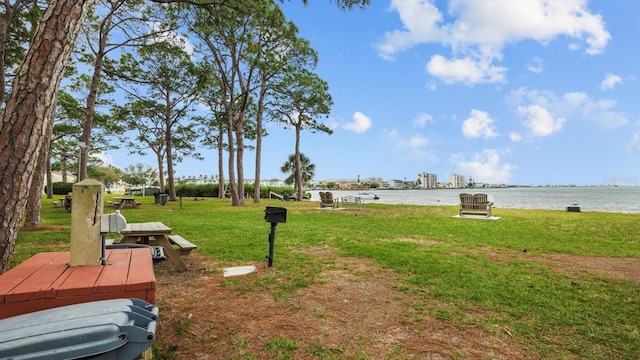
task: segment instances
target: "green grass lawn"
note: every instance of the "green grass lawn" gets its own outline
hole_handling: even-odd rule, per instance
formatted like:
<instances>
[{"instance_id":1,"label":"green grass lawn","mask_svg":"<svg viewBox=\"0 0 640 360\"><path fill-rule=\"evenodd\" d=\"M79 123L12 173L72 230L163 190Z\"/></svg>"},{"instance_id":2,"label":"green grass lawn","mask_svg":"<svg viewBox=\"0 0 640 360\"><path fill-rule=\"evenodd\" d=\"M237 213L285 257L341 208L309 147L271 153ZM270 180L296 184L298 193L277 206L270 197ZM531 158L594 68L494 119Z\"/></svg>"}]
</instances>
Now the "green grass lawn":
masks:
<instances>
[{"instance_id":1,"label":"green grass lawn","mask_svg":"<svg viewBox=\"0 0 640 360\"><path fill-rule=\"evenodd\" d=\"M245 206L232 207L229 202L216 199L198 201L188 198L163 206L154 204L154 197L140 197L141 208L121 210L128 222L161 221L198 246L198 252L215 257L224 267L266 261L270 224L264 221L265 206L285 206L288 211L286 223L277 225L274 273L249 284L229 284L241 291L252 291L241 286L261 287L271 292L278 299L286 299L291 292L314 283L319 273L331 265L328 260L300 250L326 247L337 249L338 256L374 259L377 264L398 274L397 289L420 297L411 310L414 316L432 316L461 328L481 327L488 332L508 330L512 340L531 348L546 358L640 359L640 287L633 283L580 272L579 279L554 270L548 263L532 260L554 254L567 254L616 258L623 257L640 258L640 214L495 209L498 221L471 220L454 218L458 207L367 204L363 210L352 209L346 211L318 210L319 202L283 202L267 200L255 205L250 199ZM12 264L16 265L37 252L68 250L70 214L51 206L51 201L44 199L42 214L45 231L20 232Z\"/></svg>"}]
</instances>

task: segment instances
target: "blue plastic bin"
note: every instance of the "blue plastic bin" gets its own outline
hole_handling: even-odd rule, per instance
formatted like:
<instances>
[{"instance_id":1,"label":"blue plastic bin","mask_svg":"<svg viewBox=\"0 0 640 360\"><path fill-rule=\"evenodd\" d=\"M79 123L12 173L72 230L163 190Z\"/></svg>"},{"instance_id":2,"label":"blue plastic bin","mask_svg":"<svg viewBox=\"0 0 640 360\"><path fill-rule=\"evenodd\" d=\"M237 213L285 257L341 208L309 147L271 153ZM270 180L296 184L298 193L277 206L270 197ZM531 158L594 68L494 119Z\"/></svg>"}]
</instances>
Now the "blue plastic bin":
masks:
<instances>
[{"instance_id":1,"label":"blue plastic bin","mask_svg":"<svg viewBox=\"0 0 640 360\"><path fill-rule=\"evenodd\" d=\"M0 359L50 359L54 360L87 358L106 360L127 359L133 360L154 343L158 314L158 308L142 300L136 299L113 299L66 306L30 313L0 320Z\"/></svg>"}]
</instances>

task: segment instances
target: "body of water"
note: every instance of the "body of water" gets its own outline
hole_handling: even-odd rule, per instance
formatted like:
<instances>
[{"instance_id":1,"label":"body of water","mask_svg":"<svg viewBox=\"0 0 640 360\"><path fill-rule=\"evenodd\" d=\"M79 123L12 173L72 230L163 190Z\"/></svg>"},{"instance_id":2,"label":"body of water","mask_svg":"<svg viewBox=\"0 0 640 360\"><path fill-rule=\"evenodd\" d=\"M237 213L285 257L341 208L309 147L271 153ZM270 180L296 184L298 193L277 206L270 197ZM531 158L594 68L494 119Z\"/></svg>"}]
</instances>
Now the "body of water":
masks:
<instances>
[{"instance_id":1,"label":"body of water","mask_svg":"<svg viewBox=\"0 0 640 360\"><path fill-rule=\"evenodd\" d=\"M582 211L590 211L640 213L640 187L523 187L519 188L463 189L413 190L377 190L373 192L380 198L375 200L364 197L366 203L404 204L425 205L459 205L459 194L463 192L482 192L493 196L496 208L540 209L551 210L565 210L569 206L579 206ZM359 191L332 190L334 198L350 195L359 196ZM313 201L320 201L319 190L311 191Z\"/></svg>"}]
</instances>

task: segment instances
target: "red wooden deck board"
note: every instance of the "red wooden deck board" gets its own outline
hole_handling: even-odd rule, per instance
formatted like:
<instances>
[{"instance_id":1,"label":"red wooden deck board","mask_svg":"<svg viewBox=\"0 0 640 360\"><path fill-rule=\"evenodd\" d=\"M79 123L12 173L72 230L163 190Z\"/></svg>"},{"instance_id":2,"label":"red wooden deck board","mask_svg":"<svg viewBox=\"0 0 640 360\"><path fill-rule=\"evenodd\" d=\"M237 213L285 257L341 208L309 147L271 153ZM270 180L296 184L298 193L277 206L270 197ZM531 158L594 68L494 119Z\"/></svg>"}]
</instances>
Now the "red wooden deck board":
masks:
<instances>
[{"instance_id":1,"label":"red wooden deck board","mask_svg":"<svg viewBox=\"0 0 640 360\"><path fill-rule=\"evenodd\" d=\"M126 284L129 271L129 267L131 259L131 250L126 251L111 251L107 258L107 264L104 266L105 268L96 282L93 288L93 293L120 292L124 292L126 288Z\"/></svg>"},{"instance_id":2,"label":"red wooden deck board","mask_svg":"<svg viewBox=\"0 0 640 360\"><path fill-rule=\"evenodd\" d=\"M155 285L156 281L153 269L153 262L148 249L132 249L132 253L126 287L127 291L146 289L155 289Z\"/></svg>"},{"instance_id":3,"label":"red wooden deck board","mask_svg":"<svg viewBox=\"0 0 640 360\"><path fill-rule=\"evenodd\" d=\"M12 290L23 281L34 273L38 269L55 257L61 255L58 253L47 253L39 253L21 263L20 265L9 270L3 274L1 283L0 281L0 303L4 303L6 294Z\"/></svg>"},{"instance_id":4,"label":"red wooden deck board","mask_svg":"<svg viewBox=\"0 0 640 360\"><path fill-rule=\"evenodd\" d=\"M47 295L48 298L87 295L92 294L93 290L92 290L98 278L103 271L103 266L81 266L79 267L70 267L65 273L66 276L61 276L57 281L52 284L49 292Z\"/></svg>"},{"instance_id":5,"label":"red wooden deck board","mask_svg":"<svg viewBox=\"0 0 640 360\"><path fill-rule=\"evenodd\" d=\"M69 266L70 257L68 253L66 255L56 256L50 258L39 268L34 267L32 275L27 277L5 295L5 302L12 302L41 299L45 298L51 284L62 275Z\"/></svg>"},{"instance_id":6,"label":"red wooden deck board","mask_svg":"<svg viewBox=\"0 0 640 360\"><path fill-rule=\"evenodd\" d=\"M156 283L150 251L146 249L119 249L106 251L107 265L73 267L69 267L70 252L41 253L36 255L0 276L0 319L26 313L55 307L92 301L120 298L139 298L151 303L155 302Z\"/></svg>"}]
</instances>

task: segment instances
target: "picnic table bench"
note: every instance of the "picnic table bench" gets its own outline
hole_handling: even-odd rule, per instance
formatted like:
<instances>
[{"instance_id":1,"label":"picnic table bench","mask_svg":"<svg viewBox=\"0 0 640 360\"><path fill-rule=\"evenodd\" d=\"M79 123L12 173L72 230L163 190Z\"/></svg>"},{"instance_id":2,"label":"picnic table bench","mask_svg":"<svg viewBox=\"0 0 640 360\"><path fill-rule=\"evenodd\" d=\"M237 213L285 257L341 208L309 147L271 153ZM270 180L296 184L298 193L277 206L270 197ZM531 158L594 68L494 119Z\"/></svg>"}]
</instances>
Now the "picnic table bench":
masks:
<instances>
[{"instance_id":1,"label":"picnic table bench","mask_svg":"<svg viewBox=\"0 0 640 360\"><path fill-rule=\"evenodd\" d=\"M480 193L475 194L461 193L460 196L460 201L459 214L461 217L465 215L484 215L487 217L491 217L492 213L492 203L488 199L488 195Z\"/></svg>"},{"instance_id":2,"label":"picnic table bench","mask_svg":"<svg viewBox=\"0 0 640 360\"><path fill-rule=\"evenodd\" d=\"M133 208L137 208L142 204L138 202L137 202L135 198L125 197L115 197L114 196L113 201L107 201L107 204L114 207L118 209L126 208L127 207Z\"/></svg>"},{"instance_id":3,"label":"picnic table bench","mask_svg":"<svg viewBox=\"0 0 640 360\"><path fill-rule=\"evenodd\" d=\"M360 207L362 209L364 202L361 197L349 195L350 196L341 197L341 201L343 205L352 205L356 205Z\"/></svg>"},{"instance_id":4,"label":"picnic table bench","mask_svg":"<svg viewBox=\"0 0 640 360\"><path fill-rule=\"evenodd\" d=\"M197 248L197 246L179 235L169 235L168 238L170 243L174 245L177 245L182 255L189 255L191 251Z\"/></svg>"},{"instance_id":5,"label":"picnic table bench","mask_svg":"<svg viewBox=\"0 0 640 360\"><path fill-rule=\"evenodd\" d=\"M188 270L186 263L181 259L181 255L177 250L173 248L167 236L171 233L172 229L160 222L146 222L144 223L128 223L124 229L119 232L124 236L119 243L128 244L133 244L140 243L155 246L162 246L166 255L176 267L180 271L184 271Z\"/></svg>"}]
</instances>

